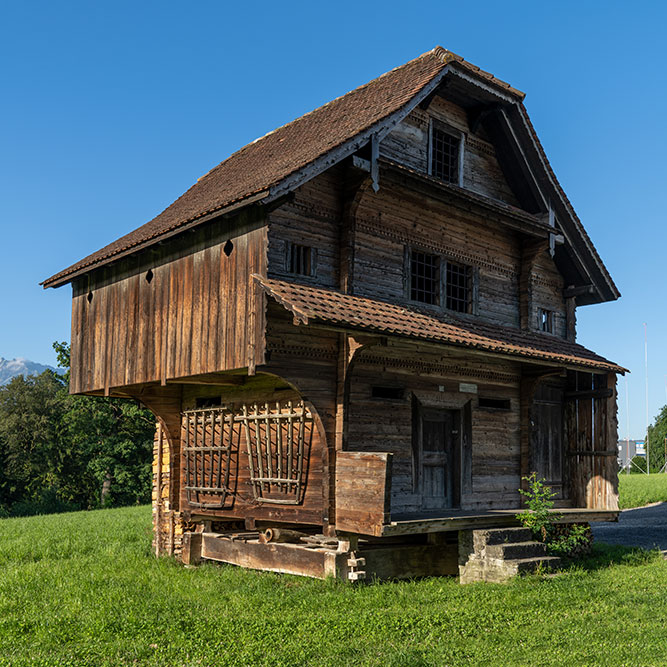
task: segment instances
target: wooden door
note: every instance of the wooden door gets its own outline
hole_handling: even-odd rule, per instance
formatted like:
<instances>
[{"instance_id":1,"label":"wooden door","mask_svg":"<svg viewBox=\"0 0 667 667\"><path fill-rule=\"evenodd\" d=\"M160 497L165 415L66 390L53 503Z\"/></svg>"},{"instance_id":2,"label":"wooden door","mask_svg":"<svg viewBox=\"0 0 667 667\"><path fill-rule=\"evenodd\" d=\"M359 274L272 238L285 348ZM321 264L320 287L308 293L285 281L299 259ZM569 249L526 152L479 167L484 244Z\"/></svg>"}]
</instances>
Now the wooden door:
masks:
<instances>
[{"instance_id":1,"label":"wooden door","mask_svg":"<svg viewBox=\"0 0 667 667\"><path fill-rule=\"evenodd\" d=\"M557 494L554 498L559 499L563 498L563 389L558 386L543 383L538 386L533 403L532 461L531 470L536 472L538 478L545 479L548 486Z\"/></svg>"},{"instance_id":2,"label":"wooden door","mask_svg":"<svg viewBox=\"0 0 667 667\"><path fill-rule=\"evenodd\" d=\"M420 407L419 411L417 439L420 483L423 509L444 509L458 507L460 503L459 435L460 423L460 411Z\"/></svg>"}]
</instances>

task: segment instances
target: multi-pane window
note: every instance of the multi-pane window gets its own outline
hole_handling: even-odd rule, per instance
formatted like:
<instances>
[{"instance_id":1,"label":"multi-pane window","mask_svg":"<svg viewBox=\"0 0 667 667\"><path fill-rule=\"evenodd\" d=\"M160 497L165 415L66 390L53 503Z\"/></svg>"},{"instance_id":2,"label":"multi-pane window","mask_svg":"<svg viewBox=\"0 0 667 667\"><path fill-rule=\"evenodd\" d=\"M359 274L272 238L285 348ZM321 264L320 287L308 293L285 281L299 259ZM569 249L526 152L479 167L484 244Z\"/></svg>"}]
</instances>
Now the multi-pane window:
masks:
<instances>
[{"instance_id":1,"label":"multi-pane window","mask_svg":"<svg viewBox=\"0 0 667 667\"><path fill-rule=\"evenodd\" d=\"M553 311L548 310L540 308L538 313L539 321L539 326L540 330L549 333L553 333L554 327L554 315Z\"/></svg>"},{"instance_id":2,"label":"multi-pane window","mask_svg":"<svg viewBox=\"0 0 667 667\"><path fill-rule=\"evenodd\" d=\"M470 313L472 309L472 267L452 262L438 255L426 253L419 250L412 249L409 256L410 260L410 300L433 305L441 305L450 310L463 313Z\"/></svg>"},{"instance_id":3,"label":"multi-pane window","mask_svg":"<svg viewBox=\"0 0 667 667\"><path fill-rule=\"evenodd\" d=\"M446 261L446 308L452 310L465 313L469 312L470 304L470 267L452 262Z\"/></svg>"},{"instance_id":4,"label":"multi-pane window","mask_svg":"<svg viewBox=\"0 0 667 667\"><path fill-rule=\"evenodd\" d=\"M313 247L291 243L288 247L287 262L287 269L289 273L307 276L315 276L315 255Z\"/></svg>"},{"instance_id":5,"label":"multi-pane window","mask_svg":"<svg viewBox=\"0 0 667 667\"><path fill-rule=\"evenodd\" d=\"M459 166L460 138L446 131L434 124L432 128L431 149L431 174L435 177L446 182L457 184L459 183Z\"/></svg>"},{"instance_id":6,"label":"multi-pane window","mask_svg":"<svg viewBox=\"0 0 667 667\"><path fill-rule=\"evenodd\" d=\"M430 254L415 250L412 250L410 260L410 296L411 300L429 304L439 304L440 300L440 257L436 255Z\"/></svg>"}]
</instances>

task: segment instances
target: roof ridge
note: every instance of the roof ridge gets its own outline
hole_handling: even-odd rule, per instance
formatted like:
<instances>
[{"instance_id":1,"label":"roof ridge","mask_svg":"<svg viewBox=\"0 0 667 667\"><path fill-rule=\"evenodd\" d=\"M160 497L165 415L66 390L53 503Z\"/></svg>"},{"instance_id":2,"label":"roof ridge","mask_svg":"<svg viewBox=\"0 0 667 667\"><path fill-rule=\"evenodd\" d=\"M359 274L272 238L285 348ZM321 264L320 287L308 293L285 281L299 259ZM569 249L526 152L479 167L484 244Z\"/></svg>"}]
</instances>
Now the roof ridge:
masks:
<instances>
[{"instance_id":1,"label":"roof ridge","mask_svg":"<svg viewBox=\"0 0 667 667\"><path fill-rule=\"evenodd\" d=\"M247 143L226 158L208 171L197 182L234 157L242 153L247 149L256 145L264 139L283 129L293 125L337 103L341 100L349 95L362 92L372 85L384 78L413 64L417 61L430 55L435 55L437 48L446 53L446 51L443 47L437 46L435 48L383 73L369 81L354 88L321 105L310 110L288 122L283 124Z\"/></svg>"},{"instance_id":2,"label":"roof ridge","mask_svg":"<svg viewBox=\"0 0 667 667\"><path fill-rule=\"evenodd\" d=\"M451 64L515 96L523 95L492 75L474 67L456 54L438 45L432 49L325 103L251 141L211 168L164 210L142 225L44 281L43 286L56 286L108 261L111 257L138 251L166 234L170 234L207 216L266 192L316 160L373 128L410 103L419 92L441 74Z\"/></svg>"}]
</instances>

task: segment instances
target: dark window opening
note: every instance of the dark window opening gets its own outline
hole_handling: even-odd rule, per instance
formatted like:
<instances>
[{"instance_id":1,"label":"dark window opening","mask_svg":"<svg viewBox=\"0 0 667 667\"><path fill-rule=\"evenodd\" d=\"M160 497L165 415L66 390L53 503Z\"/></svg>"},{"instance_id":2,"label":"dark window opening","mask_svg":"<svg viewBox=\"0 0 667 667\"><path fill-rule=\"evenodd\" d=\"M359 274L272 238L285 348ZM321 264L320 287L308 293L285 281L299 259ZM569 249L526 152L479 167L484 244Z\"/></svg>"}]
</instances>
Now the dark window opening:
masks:
<instances>
[{"instance_id":1,"label":"dark window opening","mask_svg":"<svg viewBox=\"0 0 667 667\"><path fill-rule=\"evenodd\" d=\"M213 407L218 407L222 405L222 396L218 396L214 397L198 397L195 399L196 403L196 408L199 409Z\"/></svg>"},{"instance_id":2,"label":"dark window opening","mask_svg":"<svg viewBox=\"0 0 667 667\"><path fill-rule=\"evenodd\" d=\"M457 312L468 313L470 308L470 267L454 263L448 261L446 269L446 308Z\"/></svg>"},{"instance_id":3,"label":"dark window opening","mask_svg":"<svg viewBox=\"0 0 667 667\"><path fill-rule=\"evenodd\" d=\"M87 299L88 303L91 303L93 299L93 293L94 292L90 291L87 296Z\"/></svg>"},{"instance_id":4,"label":"dark window opening","mask_svg":"<svg viewBox=\"0 0 667 667\"><path fill-rule=\"evenodd\" d=\"M146 281L150 284L154 276L154 275L151 269L149 269L145 277Z\"/></svg>"},{"instance_id":5,"label":"dark window opening","mask_svg":"<svg viewBox=\"0 0 667 667\"><path fill-rule=\"evenodd\" d=\"M511 410L511 403L510 399L499 399L479 397L479 408L486 409L500 410L507 411Z\"/></svg>"},{"instance_id":6,"label":"dark window opening","mask_svg":"<svg viewBox=\"0 0 667 667\"><path fill-rule=\"evenodd\" d=\"M398 400L402 400L404 397L404 389L399 387L393 387L373 386L371 392L372 398L385 399Z\"/></svg>"},{"instance_id":7,"label":"dark window opening","mask_svg":"<svg viewBox=\"0 0 667 667\"><path fill-rule=\"evenodd\" d=\"M228 240L225 244L223 248L223 251L227 257L229 257L234 249L234 245L232 241Z\"/></svg>"},{"instance_id":8,"label":"dark window opening","mask_svg":"<svg viewBox=\"0 0 667 667\"><path fill-rule=\"evenodd\" d=\"M459 183L459 161L460 139L434 125L432 129L431 164L431 173L435 177L446 182L457 184Z\"/></svg>"},{"instance_id":9,"label":"dark window opening","mask_svg":"<svg viewBox=\"0 0 667 667\"><path fill-rule=\"evenodd\" d=\"M314 251L312 247L303 245L294 244L290 244L288 258L288 270L290 273L307 276L314 276Z\"/></svg>"},{"instance_id":10,"label":"dark window opening","mask_svg":"<svg viewBox=\"0 0 667 667\"><path fill-rule=\"evenodd\" d=\"M539 327L541 331L549 333L553 333L553 327L554 315L553 311L548 310L544 309L539 309Z\"/></svg>"},{"instance_id":11,"label":"dark window opening","mask_svg":"<svg viewBox=\"0 0 667 667\"><path fill-rule=\"evenodd\" d=\"M438 304L440 300L439 286L440 280L440 260L439 256L426 253L415 250L412 250L411 254L410 271L410 296L411 300L429 304Z\"/></svg>"}]
</instances>

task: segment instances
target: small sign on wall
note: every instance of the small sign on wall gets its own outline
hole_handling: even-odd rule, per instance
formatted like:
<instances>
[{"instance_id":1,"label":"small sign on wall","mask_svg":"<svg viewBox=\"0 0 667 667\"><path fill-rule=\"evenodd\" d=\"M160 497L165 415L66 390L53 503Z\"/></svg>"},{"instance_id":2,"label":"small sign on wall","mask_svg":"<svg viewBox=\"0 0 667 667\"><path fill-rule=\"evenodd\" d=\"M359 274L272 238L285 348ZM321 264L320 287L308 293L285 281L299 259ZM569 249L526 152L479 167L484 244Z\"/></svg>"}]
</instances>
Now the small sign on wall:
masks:
<instances>
[{"instance_id":1,"label":"small sign on wall","mask_svg":"<svg viewBox=\"0 0 667 667\"><path fill-rule=\"evenodd\" d=\"M478 388L476 384L468 383L459 383L459 392L466 393L472 393L477 394Z\"/></svg>"}]
</instances>

